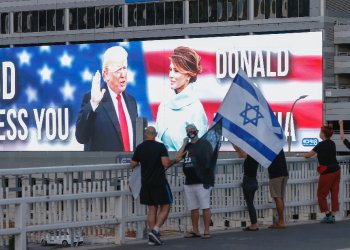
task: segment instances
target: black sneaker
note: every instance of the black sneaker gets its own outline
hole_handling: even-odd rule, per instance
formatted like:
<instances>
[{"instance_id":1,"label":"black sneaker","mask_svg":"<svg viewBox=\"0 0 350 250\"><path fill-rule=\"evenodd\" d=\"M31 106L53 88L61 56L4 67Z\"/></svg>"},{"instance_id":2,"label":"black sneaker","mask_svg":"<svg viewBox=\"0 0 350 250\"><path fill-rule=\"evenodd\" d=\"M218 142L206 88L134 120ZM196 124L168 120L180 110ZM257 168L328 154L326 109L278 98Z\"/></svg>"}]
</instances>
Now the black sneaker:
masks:
<instances>
[{"instance_id":1,"label":"black sneaker","mask_svg":"<svg viewBox=\"0 0 350 250\"><path fill-rule=\"evenodd\" d=\"M150 236L148 236L148 245L152 246L156 245L156 244Z\"/></svg>"},{"instance_id":2,"label":"black sneaker","mask_svg":"<svg viewBox=\"0 0 350 250\"><path fill-rule=\"evenodd\" d=\"M162 245L163 243L164 242L160 239L160 235L159 231L158 234L155 230L151 230L149 233L149 240L151 240L158 245Z\"/></svg>"}]
</instances>

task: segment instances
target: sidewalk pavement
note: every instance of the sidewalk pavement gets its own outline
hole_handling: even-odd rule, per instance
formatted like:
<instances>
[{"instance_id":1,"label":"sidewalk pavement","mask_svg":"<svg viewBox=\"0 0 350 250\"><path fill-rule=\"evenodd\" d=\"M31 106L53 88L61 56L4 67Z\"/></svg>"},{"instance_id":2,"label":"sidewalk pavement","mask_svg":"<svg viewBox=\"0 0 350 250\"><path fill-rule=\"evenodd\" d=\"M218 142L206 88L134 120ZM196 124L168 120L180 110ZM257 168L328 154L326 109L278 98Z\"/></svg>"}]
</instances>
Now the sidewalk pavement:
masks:
<instances>
[{"instance_id":1,"label":"sidewalk pavement","mask_svg":"<svg viewBox=\"0 0 350 250\"><path fill-rule=\"evenodd\" d=\"M245 232L237 229L217 232L212 232L212 238L208 239L195 238L185 239L182 235L162 237L165 242L163 246L148 246L145 239L126 243L120 246L116 245L82 246L78 248L81 250L99 250L103 249L110 250L134 250L149 249L153 248L171 250L188 249L213 250L226 250L230 249L241 250L294 250L296 249L301 250L350 250L350 220L345 220L330 224L321 224L318 222L312 222L305 224L297 224L289 225L284 229L273 229L261 228L256 232Z\"/></svg>"}]
</instances>

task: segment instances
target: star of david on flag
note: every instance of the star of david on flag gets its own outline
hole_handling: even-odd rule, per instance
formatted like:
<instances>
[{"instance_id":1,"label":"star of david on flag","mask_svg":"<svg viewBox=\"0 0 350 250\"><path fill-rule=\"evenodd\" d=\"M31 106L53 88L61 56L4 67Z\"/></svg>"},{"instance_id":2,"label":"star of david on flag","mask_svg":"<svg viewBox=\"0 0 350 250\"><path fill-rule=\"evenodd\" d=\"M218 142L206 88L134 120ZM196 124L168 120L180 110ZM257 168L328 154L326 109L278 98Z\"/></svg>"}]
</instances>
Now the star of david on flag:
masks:
<instances>
[{"instance_id":1,"label":"star of david on flag","mask_svg":"<svg viewBox=\"0 0 350 250\"><path fill-rule=\"evenodd\" d=\"M244 119L244 124L242 125L245 125L250 122L256 126L258 125L258 120L259 118L263 118L262 114L259 111L259 106L253 106L248 103L246 103L246 105L245 110L240 113L240 114ZM253 118L251 120L250 117L252 114L253 116Z\"/></svg>"},{"instance_id":2,"label":"star of david on flag","mask_svg":"<svg viewBox=\"0 0 350 250\"><path fill-rule=\"evenodd\" d=\"M263 95L254 83L247 76L241 68L236 75L214 119L215 122L222 121L222 135L231 142L244 150L248 154L261 164L263 167L267 168L283 148L285 139L283 131L277 119Z\"/></svg>"}]
</instances>

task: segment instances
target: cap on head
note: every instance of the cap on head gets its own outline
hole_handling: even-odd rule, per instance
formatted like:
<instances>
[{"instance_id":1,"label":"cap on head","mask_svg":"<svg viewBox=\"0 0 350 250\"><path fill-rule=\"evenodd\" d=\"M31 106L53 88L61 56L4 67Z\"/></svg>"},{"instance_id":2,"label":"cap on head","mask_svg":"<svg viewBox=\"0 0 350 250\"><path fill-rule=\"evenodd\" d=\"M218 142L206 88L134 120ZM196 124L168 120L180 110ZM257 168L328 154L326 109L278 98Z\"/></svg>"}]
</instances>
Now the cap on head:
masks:
<instances>
[{"instance_id":1,"label":"cap on head","mask_svg":"<svg viewBox=\"0 0 350 250\"><path fill-rule=\"evenodd\" d=\"M113 71L117 70L122 67L126 65L127 65L127 58L128 54L126 50L123 47L119 46L113 46L115 47L108 48L105 52L103 56L103 69L107 67Z\"/></svg>"}]
</instances>

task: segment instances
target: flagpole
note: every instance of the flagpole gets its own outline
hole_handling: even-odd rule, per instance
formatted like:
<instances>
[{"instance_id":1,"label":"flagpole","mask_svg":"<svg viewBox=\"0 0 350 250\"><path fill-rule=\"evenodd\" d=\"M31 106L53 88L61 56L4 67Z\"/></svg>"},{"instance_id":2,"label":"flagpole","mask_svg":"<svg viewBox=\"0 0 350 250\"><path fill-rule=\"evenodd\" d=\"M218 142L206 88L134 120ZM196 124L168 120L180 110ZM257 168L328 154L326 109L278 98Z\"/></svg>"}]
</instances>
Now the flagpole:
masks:
<instances>
[{"instance_id":1,"label":"flagpole","mask_svg":"<svg viewBox=\"0 0 350 250\"><path fill-rule=\"evenodd\" d=\"M307 97L309 95L304 95L300 96L298 99L297 98L294 102L291 108L288 122L288 136L287 140L288 144L288 154L290 157L291 149L291 117L293 113L294 105L295 107L296 102Z\"/></svg>"}]
</instances>

